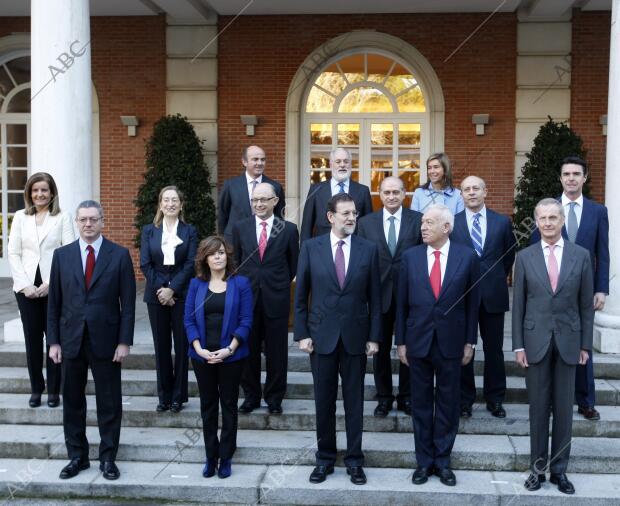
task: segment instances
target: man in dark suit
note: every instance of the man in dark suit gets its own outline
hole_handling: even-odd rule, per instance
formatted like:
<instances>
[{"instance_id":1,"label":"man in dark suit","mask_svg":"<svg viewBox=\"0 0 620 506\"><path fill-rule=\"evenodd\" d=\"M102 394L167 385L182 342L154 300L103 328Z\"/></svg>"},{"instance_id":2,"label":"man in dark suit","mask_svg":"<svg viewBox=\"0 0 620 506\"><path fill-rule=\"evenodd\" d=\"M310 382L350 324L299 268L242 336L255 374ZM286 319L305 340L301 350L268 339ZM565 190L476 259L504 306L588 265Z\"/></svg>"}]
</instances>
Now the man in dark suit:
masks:
<instances>
[{"instance_id":1,"label":"man in dark suit","mask_svg":"<svg viewBox=\"0 0 620 506\"><path fill-rule=\"evenodd\" d=\"M535 208L536 224L542 240L519 252L517 256L514 279L512 318L512 339L517 363L526 369L526 384L530 406L529 410L531 455L531 473L524 485L529 491L538 490L546 479L545 472L550 467L550 481L558 486L560 492L574 494L575 488L566 475L571 443L576 366L586 364L592 347L594 311L592 304L593 282L590 255L586 249L562 238L562 228L564 224L564 207L555 199L548 198L540 201ZM553 414L551 459L549 457L549 418L552 410Z\"/></svg>"},{"instance_id":2,"label":"man in dark suit","mask_svg":"<svg viewBox=\"0 0 620 506\"><path fill-rule=\"evenodd\" d=\"M444 485L456 486L456 478L450 467L450 456L459 424L460 378L461 366L470 362L473 356L473 347L476 343L480 297L479 286L480 269L477 256L470 248L448 240L455 219L449 208L443 205L433 205L423 214L421 231L424 244L409 249L402 256L397 306L396 343L401 361L410 366L412 414L417 465L412 477L413 484L424 484L432 473L436 474Z\"/></svg>"},{"instance_id":3,"label":"man in dark suit","mask_svg":"<svg viewBox=\"0 0 620 506\"><path fill-rule=\"evenodd\" d=\"M560 178L563 188L563 195L559 198L564 208L565 224L562 230L563 238L587 249L590 253L594 284L593 307L595 311L604 309L606 296L609 292L609 276L610 262L608 233L609 229L608 213L606 207L583 196L583 188L588 176L587 162L578 157L567 157L562 161ZM595 387L592 354L590 353L588 361L583 365L578 365L576 371L575 395L579 413L589 420L600 420L600 414L595 408ZM531 239L531 244L540 240L540 233L535 231Z\"/></svg>"},{"instance_id":4,"label":"man in dark suit","mask_svg":"<svg viewBox=\"0 0 620 506\"><path fill-rule=\"evenodd\" d=\"M484 351L484 372L483 391L487 409L494 417L505 418L506 414L503 405L506 388L506 378L503 349L505 311L509 311L509 300L507 278L511 271L515 255L515 240L510 219L506 216L497 213L485 206L487 190L484 180L475 176L468 176L461 182L461 191L465 206L465 210L455 215L454 226L450 239L455 242L473 249L480 259L481 273L480 283L481 301L478 320ZM472 406L476 397L476 390L474 378L474 360L462 367L461 378L461 416L468 418L472 416Z\"/></svg>"},{"instance_id":5,"label":"man in dark suit","mask_svg":"<svg viewBox=\"0 0 620 506\"><path fill-rule=\"evenodd\" d=\"M245 148L242 157L242 163L245 168L245 172L239 176L228 179L224 182L219 198L218 213L218 230L228 241L232 241L232 229L235 222L252 216L252 210L250 201L254 187L263 182L270 183L275 189L279 201L273 213L279 218L283 218L283 210L285 206L284 192L281 185L264 174L266 159L264 150L257 146L250 146Z\"/></svg>"},{"instance_id":6,"label":"man in dark suit","mask_svg":"<svg viewBox=\"0 0 620 506\"><path fill-rule=\"evenodd\" d=\"M329 180L311 185L304 205L300 237L301 243L313 237L329 233L332 228L327 218L327 204L331 197L339 193L348 193L354 201L358 217L360 218L372 212L372 203L369 188L366 186L351 180L352 166L352 160L350 152L343 148L335 148L330 154L330 168L333 175Z\"/></svg>"},{"instance_id":7,"label":"man in dark suit","mask_svg":"<svg viewBox=\"0 0 620 506\"><path fill-rule=\"evenodd\" d=\"M134 270L128 250L104 238L101 234L104 225L103 210L97 201L84 201L78 206L76 220L80 235L79 240L55 250L52 261L48 306L47 340L50 345L50 358L56 363L62 363L63 385L63 423L67 450L70 461L61 471L60 479L71 478L90 466L88 442L86 438L86 418L87 410L85 392L89 365L95 382L98 426L101 439L99 450L100 469L106 479L113 480L121 476L115 462L119 443L122 413L121 390L121 363L128 354L133 341L136 289Z\"/></svg>"},{"instance_id":8,"label":"man in dark suit","mask_svg":"<svg viewBox=\"0 0 620 506\"><path fill-rule=\"evenodd\" d=\"M381 277L382 312L382 340L379 347L379 351L373 358L374 377L378 402L373 415L380 417L386 417L392 408L394 400L392 380L391 353L400 265L402 253L409 248L421 243L421 213L404 208L402 204L405 197L404 184L400 178L391 176L382 180L380 187L380 197L384 207L380 210L363 217L358 224L358 235L376 243L378 248ZM399 378L397 408L411 416L409 367L401 362L399 366Z\"/></svg>"},{"instance_id":9,"label":"man in dark suit","mask_svg":"<svg viewBox=\"0 0 620 506\"><path fill-rule=\"evenodd\" d=\"M281 403L286 391L287 381L288 337L288 321L290 305L290 285L296 274L299 251L299 238L297 227L292 223L284 221L274 215L274 209L278 202L275 190L268 182L257 185L253 193L252 202L255 216L236 223L233 227L233 246L240 274L247 276L252 282L254 306L254 316L250 341L250 352L241 381L245 399L238 411L248 413L259 407L262 395L260 379L261 369L261 343L263 344L266 361L266 378L264 390L264 398L271 414L282 414Z\"/></svg>"},{"instance_id":10,"label":"man in dark suit","mask_svg":"<svg viewBox=\"0 0 620 506\"><path fill-rule=\"evenodd\" d=\"M310 354L314 386L317 432L316 466L310 476L310 482L319 483L325 480L327 475L333 473L336 459L336 404L339 371L342 381L342 392L344 404L347 445L344 461L352 483L361 485L367 483L363 467L362 437L363 423L363 398L366 357L377 353L381 337L381 289L376 245L353 234L357 215L353 198L344 192L335 196L327 202L327 218L332 226L330 233L304 242L301 249L296 281L294 339L299 342L299 349Z\"/></svg>"}]
</instances>

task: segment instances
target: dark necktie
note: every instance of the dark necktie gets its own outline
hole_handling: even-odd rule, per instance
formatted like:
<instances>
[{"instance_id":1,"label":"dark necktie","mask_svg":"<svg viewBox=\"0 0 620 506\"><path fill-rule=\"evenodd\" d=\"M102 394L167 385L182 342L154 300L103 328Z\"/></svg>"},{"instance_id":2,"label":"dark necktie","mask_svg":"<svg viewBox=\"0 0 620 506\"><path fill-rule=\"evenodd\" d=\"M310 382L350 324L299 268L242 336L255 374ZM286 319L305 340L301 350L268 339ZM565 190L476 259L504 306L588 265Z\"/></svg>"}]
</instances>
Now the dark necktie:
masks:
<instances>
[{"instance_id":1,"label":"dark necktie","mask_svg":"<svg viewBox=\"0 0 620 506\"><path fill-rule=\"evenodd\" d=\"M87 290L89 289L91 281L95 266L95 256L94 249L90 244L86 248L88 252L86 260L85 275L85 285Z\"/></svg>"},{"instance_id":2,"label":"dark necktie","mask_svg":"<svg viewBox=\"0 0 620 506\"><path fill-rule=\"evenodd\" d=\"M483 247L482 246L482 233L480 223L479 221L481 214L477 212L474 216L472 227L471 236L473 245L476 252L478 256L482 256Z\"/></svg>"},{"instance_id":3,"label":"dark necktie","mask_svg":"<svg viewBox=\"0 0 620 506\"><path fill-rule=\"evenodd\" d=\"M575 242L576 240L578 229L577 219L575 210L576 202L570 202L569 205L570 207L568 215L567 224L567 236L570 242Z\"/></svg>"},{"instance_id":4,"label":"dark necktie","mask_svg":"<svg viewBox=\"0 0 620 506\"><path fill-rule=\"evenodd\" d=\"M345 280L345 261L343 249L342 247L345 241L341 240L338 243L338 245L335 256L335 267L338 281L341 289L343 288Z\"/></svg>"},{"instance_id":5,"label":"dark necktie","mask_svg":"<svg viewBox=\"0 0 620 506\"><path fill-rule=\"evenodd\" d=\"M390 223L388 233L388 238L387 245L388 243L388 248L392 257L395 255L397 242L396 238L395 221L395 216L391 216L387 219Z\"/></svg>"},{"instance_id":6,"label":"dark necktie","mask_svg":"<svg viewBox=\"0 0 620 506\"><path fill-rule=\"evenodd\" d=\"M339 192L337 193L345 193L345 192L344 188L345 184L344 182L339 182L338 185L340 188Z\"/></svg>"}]
</instances>

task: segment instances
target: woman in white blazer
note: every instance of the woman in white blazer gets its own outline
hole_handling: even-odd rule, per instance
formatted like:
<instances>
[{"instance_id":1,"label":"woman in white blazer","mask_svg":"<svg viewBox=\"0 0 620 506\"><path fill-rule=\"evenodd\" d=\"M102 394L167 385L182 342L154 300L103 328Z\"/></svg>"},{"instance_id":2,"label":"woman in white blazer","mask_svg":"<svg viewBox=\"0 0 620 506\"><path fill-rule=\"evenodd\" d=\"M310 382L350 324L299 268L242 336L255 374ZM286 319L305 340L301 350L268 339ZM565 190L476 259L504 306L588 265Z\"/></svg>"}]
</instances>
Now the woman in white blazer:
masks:
<instances>
[{"instance_id":1,"label":"woman in white blazer","mask_svg":"<svg viewBox=\"0 0 620 506\"><path fill-rule=\"evenodd\" d=\"M75 235L70 215L60 211L57 187L51 175L40 172L34 174L28 179L24 192L25 208L15 213L10 231L8 249L10 266L14 283L13 288L17 301L23 326L26 348L27 362L31 385L30 407L40 407L42 393L45 389L45 383L42 372L43 360L43 337L46 330L48 286L53 252L56 248L74 241ZM53 407L58 406L61 381L61 366L53 363L49 357L49 345L46 350L46 360L48 406Z\"/></svg>"}]
</instances>

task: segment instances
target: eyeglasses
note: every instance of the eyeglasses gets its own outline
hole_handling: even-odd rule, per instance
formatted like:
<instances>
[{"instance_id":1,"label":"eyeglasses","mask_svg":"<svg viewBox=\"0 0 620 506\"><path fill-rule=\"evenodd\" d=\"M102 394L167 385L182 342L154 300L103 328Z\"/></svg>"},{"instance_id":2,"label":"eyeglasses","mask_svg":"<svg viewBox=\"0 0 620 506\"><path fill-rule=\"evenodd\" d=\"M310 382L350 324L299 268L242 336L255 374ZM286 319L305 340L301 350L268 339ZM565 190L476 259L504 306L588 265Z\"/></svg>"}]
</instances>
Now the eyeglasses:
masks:
<instances>
[{"instance_id":1,"label":"eyeglasses","mask_svg":"<svg viewBox=\"0 0 620 506\"><path fill-rule=\"evenodd\" d=\"M251 201L252 204L256 204L259 203L264 204L275 198L276 197L270 197L268 198L252 198Z\"/></svg>"},{"instance_id":2,"label":"eyeglasses","mask_svg":"<svg viewBox=\"0 0 620 506\"><path fill-rule=\"evenodd\" d=\"M93 218L89 218L83 217L85 218L81 218L77 219L77 221L80 225L84 225L88 223L96 224L97 223L103 219L102 217Z\"/></svg>"}]
</instances>

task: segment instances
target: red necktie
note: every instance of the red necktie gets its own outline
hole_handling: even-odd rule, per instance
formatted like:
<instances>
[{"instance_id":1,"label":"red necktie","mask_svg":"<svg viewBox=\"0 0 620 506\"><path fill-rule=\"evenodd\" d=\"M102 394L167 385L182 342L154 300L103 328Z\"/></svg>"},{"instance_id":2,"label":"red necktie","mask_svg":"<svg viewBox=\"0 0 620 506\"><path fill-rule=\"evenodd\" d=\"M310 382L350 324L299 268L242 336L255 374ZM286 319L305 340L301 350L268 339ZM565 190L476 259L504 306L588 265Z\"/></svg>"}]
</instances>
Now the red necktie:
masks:
<instances>
[{"instance_id":1,"label":"red necktie","mask_svg":"<svg viewBox=\"0 0 620 506\"><path fill-rule=\"evenodd\" d=\"M266 232L267 222L263 221L259 224L261 224L263 228L260 235L258 247L260 260L262 261L266 249L267 243L267 230Z\"/></svg>"},{"instance_id":2,"label":"red necktie","mask_svg":"<svg viewBox=\"0 0 620 506\"><path fill-rule=\"evenodd\" d=\"M95 266L95 256L94 249L90 244L87 247L88 252L86 261L85 274L85 282L86 288L88 291L90 284Z\"/></svg>"},{"instance_id":3,"label":"red necktie","mask_svg":"<svg viewBox=\"0 0 620 506\"><path fill-rule=\"evenodd\" d=\"M441 275L440 252L441 251L437 250L433 252L435 256L435 260L430 273L430 281L432 289L436 299L438 299L441 289Z\"/></svg>"}]
</instances>

